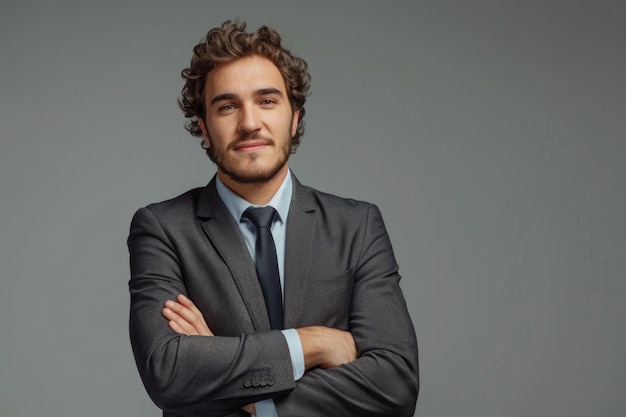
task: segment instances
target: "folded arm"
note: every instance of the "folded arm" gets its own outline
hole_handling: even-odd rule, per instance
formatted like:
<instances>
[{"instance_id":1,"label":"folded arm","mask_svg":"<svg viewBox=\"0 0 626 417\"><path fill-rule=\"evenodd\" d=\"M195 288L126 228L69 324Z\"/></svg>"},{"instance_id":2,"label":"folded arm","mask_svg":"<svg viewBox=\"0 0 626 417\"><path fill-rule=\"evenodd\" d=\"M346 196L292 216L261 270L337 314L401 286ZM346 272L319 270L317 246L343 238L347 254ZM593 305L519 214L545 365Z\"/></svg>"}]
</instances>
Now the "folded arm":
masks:
<instances>
[{"instance_id":1,"label":"folded arm","mask_svg":"<svg viewBox=\"0 0 626 417\"><path fill-rule=\"evenodd\" d=\"M358 348L357 359L341 366L326 369L314 368L297 381L296 389L274 400L280 415L326 416L330 415L353 416L413 416L419 386L417 348L417 343L413 327L399 284L400 277L390 241L378 208L370 204L363 225L358 259L354 266L354 284L350 309L349 328Z\"/></svg>"},{"instance_id":2,"label":"folded arm","mask_svg":"<svg viewBox=\"0 0 626 417\"><path fill-rule=\"evenodd\" d=\"M129 283L131 306L129 327L132 345L138 369L148 393L159 407L186 416L221 416L235 413L248 404L288 392L295 387L288 346L281 332L274 331L226 336L207 337L182 334L171 329L162 315L166 301L175 299L180 294L188 295L175 245L149 209L142 209L134 217L128 242L131 262L131 278ZM251 384L264 379L265 384Z\"/></svg>"},{"instance_id":3,"label":"folded arm","mask_svg":"<svg viewBox=\"0 0 626 417\"><path fill-rule=\"evenodd\" d=\"M303 349L305 369L309 370L317 367L325 369L336 367L351 362L356 359L356 345L350 332L344 331L323 326L309 326L297 329ZM202 314L192 301L181 293L175 301L171 300L166 301L163 315L168 321L169 327L175 332L189 336L214 336L207 324Z\"/></svg>"},{"instance_id":4,"label":"folded arm","mask_svg":"<svg viewBox=\"0 0 626 417\"><path fill-rule=\"evenodd\" d=\"M305 369L309 370L317 367L327 369L351 362L356 359L356 347L353 337L349 332L322 326L309 326L297 330L303 350ZM163 315L168 321L169 327L179 334L203 336L213 336L200 310L184 295L180 294L175 301L171 300L166 301ZM248 404L242 409L250 414L256 414L255 404Z\"/></svg>"}]
</instances>

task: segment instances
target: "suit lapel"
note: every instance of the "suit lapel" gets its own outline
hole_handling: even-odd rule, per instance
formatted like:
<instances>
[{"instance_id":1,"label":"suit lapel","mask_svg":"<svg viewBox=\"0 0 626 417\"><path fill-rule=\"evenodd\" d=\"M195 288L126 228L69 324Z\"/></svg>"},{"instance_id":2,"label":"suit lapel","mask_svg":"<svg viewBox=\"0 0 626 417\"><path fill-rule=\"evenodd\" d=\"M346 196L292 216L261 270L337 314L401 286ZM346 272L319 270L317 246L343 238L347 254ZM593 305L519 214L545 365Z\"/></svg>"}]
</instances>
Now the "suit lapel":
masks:
<instances>
[{"instance_id":1,"label":"suit lapel","mask_svg":"<svg viewBox=\"0 0 626 417\"><path fill-rule=\"evenodd\" d=\"M214 178L199 196L197 216L206 219L201 225L214 247L228 267L251 318L255 331L265 331L271 328L261 288L258 281L255 267L237 225L218 195ZM216 277L220 279L230 279L227 277Z\"/></svg>"},{"instance_id":2,"label":"suit lapel","mask_svg":"<svg viewBox=\"0 0 626 417\"><path fill-rule=\"evenodd\" d=\"M316 224L317 220L316 211L317 205L296 178L292 176L294 187L287 223L285 250L285 277L284 300L285 328L297 328L301 322L302 307L306 296L306 289L316 240L317 230Z\"/></svg>"}]
</instances>

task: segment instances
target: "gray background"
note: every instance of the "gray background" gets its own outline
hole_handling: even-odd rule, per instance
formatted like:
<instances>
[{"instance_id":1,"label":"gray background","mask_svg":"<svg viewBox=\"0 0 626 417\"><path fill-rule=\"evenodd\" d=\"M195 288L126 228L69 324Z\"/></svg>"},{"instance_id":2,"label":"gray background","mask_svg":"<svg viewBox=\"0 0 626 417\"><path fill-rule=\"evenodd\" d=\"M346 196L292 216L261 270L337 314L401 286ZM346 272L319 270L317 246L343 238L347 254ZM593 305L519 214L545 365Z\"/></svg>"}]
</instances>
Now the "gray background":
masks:
<instances>
[{"instance_id":1,"label":"gray background","mask_svg":"<svg viewBox=\"0 0 626 417\"><path fill-rule=\"evenodd\" d=\"M189 63L192 46L213 26L241 15L254 30L264 22L278 29L295 52L309 61L314 91L307 105L307 132L291 166L302 182L333 193L371 201L381 206L403 275L403 286L420 343L422 385L416 416L622 416L626 414L626 263L625 12L621 2L581 1L257 2L64 2L3 1L0 16L0 337L0 415L9 417L158 416L144 390L134 365L127 334L128 298L128 259L125 241L131 216L137 208L207 183L215 170L195 140L187 135L175 100L183 86L178 72Z\"/></svg>"}]
</instances>

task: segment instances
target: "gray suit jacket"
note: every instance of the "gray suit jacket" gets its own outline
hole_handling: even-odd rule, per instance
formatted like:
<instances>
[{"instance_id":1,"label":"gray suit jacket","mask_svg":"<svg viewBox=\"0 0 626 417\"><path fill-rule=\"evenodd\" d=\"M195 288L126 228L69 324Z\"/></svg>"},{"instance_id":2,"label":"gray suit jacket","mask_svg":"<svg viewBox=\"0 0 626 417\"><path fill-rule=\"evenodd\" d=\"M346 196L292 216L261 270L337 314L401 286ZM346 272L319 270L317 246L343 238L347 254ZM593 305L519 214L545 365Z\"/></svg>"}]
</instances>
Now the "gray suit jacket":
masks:
<instances>
[{"instance_id":1,"label":"gray suit jacket","mask_svg":"<svg viewBox=\"0 0 626 417\"><path fill-rule=\"evenodd\" d=\"M351 331L358 349L358 358L352 363L331 369L313 369L295 382L287 344L280 331L271 331L268 316L253 262L236 224L217 194L214 178L207 187L192 190L174 199L140 209L134 216L128 241L131 267L130 292L131 296L130 337L137 365L148 394L167 416L246 416L241 407L258 400L273 398L280 416L413 416L418 389L417 344L412 324L398 283L400 278L390 242L379 211L374 205L325 194L301 185L294 177L294 189L287 226L284 295L285 326L290 329L318 324ZM171 331L161 313L166 300L175 298L180 293L187 295L201 311L215 337L185 336Z\"/></svg>"}]
</instances>

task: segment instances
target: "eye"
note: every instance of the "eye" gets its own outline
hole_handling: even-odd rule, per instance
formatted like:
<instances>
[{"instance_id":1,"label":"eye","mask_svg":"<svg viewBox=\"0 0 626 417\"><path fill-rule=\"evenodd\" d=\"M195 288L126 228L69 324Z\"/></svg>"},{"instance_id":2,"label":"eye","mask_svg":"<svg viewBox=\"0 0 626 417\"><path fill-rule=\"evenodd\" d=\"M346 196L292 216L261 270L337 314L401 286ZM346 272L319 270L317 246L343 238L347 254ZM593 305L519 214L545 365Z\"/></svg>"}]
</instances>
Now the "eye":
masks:
<instances>
[{"instance_id":1,"label":"eye","mask_svg":"<svg viewBox=\"0 0 626 417\"><path fill-rule=\"evenodd\" d=\"M232 104L225 104L227 105L220 106L218 109L218 111L222 112L232 110L236 107Z\"/></svg>"},{"instance_id":2,"label":"eye","mask_svg":"<svg viewBox=\"0 0 626 417\"><path fill-rule=\"evenodd\" d=\"M267 98L260 100L260 104L263 106L271 106L277 103L272 99L268 98Z\"/></svg>"}]
</instances>

